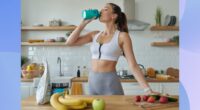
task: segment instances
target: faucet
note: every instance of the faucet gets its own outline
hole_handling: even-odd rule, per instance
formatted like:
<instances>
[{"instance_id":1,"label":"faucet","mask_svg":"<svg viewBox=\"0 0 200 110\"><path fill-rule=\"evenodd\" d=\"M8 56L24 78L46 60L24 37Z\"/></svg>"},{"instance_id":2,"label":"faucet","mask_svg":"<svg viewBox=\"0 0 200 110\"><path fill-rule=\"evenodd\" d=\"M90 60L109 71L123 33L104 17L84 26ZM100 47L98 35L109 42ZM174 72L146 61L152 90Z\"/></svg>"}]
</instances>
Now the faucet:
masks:
<instances>
[{"instance_id":1,"label":"faucet","mask_svg":"<svg viewBox=\"0 0 200 110\"><path fill-rule=\"evenodd\" d=\"M145 67L141 64L138 64L138 65L143 73L146 78L146 71Z\"/></svg>"},{"instance_id":2,"label":"faucet","mask_svg":"<svg viewBox=\"0 0 200 110\"><path fill-rule=\"evenodd\" d=\"M61 72L61 58L59 56L57 59L57 63L60 63L59 68L59 76L63 76L63 74Z\"/></svg>"}]
</instances>

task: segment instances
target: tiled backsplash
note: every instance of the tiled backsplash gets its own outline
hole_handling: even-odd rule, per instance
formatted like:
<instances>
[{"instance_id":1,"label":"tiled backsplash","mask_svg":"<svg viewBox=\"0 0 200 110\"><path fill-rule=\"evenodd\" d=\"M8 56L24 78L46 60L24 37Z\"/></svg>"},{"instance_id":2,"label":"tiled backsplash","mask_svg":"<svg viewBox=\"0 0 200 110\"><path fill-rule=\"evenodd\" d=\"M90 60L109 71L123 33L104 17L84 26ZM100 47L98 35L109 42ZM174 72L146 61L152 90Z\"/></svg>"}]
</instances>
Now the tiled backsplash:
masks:
<instances>
[{"instance_id":1,"label":"tiled backsplash","mask_svg":"<svg viewBox=\"0 0 200 110\"><path fill-rule=\"evenodd\" d=\"M23 46L22 49L22 54L29 57L33 62L37 62L40 63L43 59L47 59L49 64L50 70L50 72L52 76L57 75L59 75L59 65L57 62L57 58L61 56L62 62L62 72L66 75L72 76L76 76L77 66L81 66L82 69L84 65L85 66L89 68L91 67L90 61L91 62L90 44L87 44L87 45L75 47L59 46ZM173 36L177 34L177 32L160 33L156 32L155 33L150 31L144 31L140 32L130 32L130 34L132 41L133 46L134 54L136 58L137 62L145 66L146 67L153 67L157 69L161 69L166 70L166 68L171 66L174 67L178 68L179 58L179 52L178 47L153 47L149 44L154 41L162 41ZM122 56L122 58L121 56L117 65L117 70L124 69L129 69L128 66L126 59Z\"/></svg>"}]
</instances>

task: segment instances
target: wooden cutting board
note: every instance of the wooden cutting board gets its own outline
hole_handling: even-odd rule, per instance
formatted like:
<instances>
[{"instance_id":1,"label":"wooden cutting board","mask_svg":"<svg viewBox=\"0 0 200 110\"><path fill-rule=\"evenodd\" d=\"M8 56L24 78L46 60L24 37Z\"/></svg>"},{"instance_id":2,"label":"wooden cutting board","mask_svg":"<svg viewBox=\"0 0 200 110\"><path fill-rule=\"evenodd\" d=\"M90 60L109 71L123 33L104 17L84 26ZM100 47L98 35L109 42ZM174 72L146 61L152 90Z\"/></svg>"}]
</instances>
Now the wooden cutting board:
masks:
<instances>
[{"instance_id":1,"label":"wooden cutting board","mask_svg":"<svg viewBox=\"0 0 200 110\"><path fill-rule=\"evenodd\" d=\"M145 109L146 110L159 110L172 107L178 107L179 105L179 103L177 102L171 102L164 104L162 104L158 102L153 103L143 102L135 102L134 104L139 106L140 107Z\"/></svg>"},{"instance_id":2,"label":"wooden cutting board","mask_svg":"<svg viewBox=\"0 0 200 110\"><path fill-rule=\"evenodd\" d=\"M132 100L134 99L129 99L127 100L129 103L133 103L131 104L136 105L142 108L144 109L142 110L160 110L173 107L179 107L179 102L169 102L165 104L158 103L160 102L158 101L154 102L156 103L150 103L142 101L140 102L136 102Z\"/></svg>"}]
</instances>

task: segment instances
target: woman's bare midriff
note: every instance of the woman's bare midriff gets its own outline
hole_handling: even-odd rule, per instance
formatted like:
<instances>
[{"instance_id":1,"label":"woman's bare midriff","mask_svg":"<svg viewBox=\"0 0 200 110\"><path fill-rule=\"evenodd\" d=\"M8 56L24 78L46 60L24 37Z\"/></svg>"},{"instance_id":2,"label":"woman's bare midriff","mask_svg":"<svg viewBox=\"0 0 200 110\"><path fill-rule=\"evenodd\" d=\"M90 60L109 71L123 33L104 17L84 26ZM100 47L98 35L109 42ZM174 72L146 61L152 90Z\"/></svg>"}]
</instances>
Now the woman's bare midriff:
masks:
<instances>
[{"instance_id":1,"label":"woman's bare midriff","mask_svg":"<svg viewBox=\"0 0 200 110\"><path fill-rule=\"evenodd\" d=\"M111 72L116 72L116 69L115 69L117 62L115 61L104 60L92 59L92 71L97 72L103 72L101 73L106 72L104 73Z\"/></svg>"}]
</instances>

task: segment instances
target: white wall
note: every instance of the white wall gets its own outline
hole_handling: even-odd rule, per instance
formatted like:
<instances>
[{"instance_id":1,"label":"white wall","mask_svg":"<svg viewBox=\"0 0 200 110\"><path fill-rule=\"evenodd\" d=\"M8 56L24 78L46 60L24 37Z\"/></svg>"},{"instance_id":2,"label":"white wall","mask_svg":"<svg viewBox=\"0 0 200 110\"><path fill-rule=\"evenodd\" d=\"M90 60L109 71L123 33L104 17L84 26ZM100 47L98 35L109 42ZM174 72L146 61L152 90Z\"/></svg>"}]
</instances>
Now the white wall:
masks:
<instances>
[{"instance_id":1,"label":"white wall","mask_svg":"<svg viewBox=\"0 0 200 110\"><path fill-rule=\"evenodd\" d=\"M54 18L63 20L67 24L71 24L78 25L81 20L81 12L83 9L94 8L101 9L105 3L109 2L113 2L117 4L122 7L122 0L98 0L94 1L78 0L22 0L22 6L21 13L23 25L32 25L36 23L41 23L48 26L48 22ZM135 31L129 32L133 43L133 47L135 55L137 62L142 64L146 67L153 67L157 69L165 69L170 66L178 68L179 66L179 52L178 47L154 47L150 46L151 42L156 41L163 41L174 36L178 34L178 32L153 32L148 29L144 31ZM58 72L57 56L61 56L63 64L62 62L63 71L66 75L69 74L75 74L77 65L82 65L90 66L90 59L89 45L80 47L61 47L57 46L53 47L39 46L35 46L31 47L25 46L22 47L22 54L28 56L35 61L40 62L43 57L48 59L50 66L50 71L52 75L56 75ZM162 8L163 14L163 21L166 14L175 15L178 17L178 0L136 0L135 14L135 18L149 23L152 25L155 24L154 18L156 7L159 6ZM43 39L51 38L55 38L59 36L65 36L65 32L61 31L51 32L48 31L44 32L32 32L22 32L22 41L26 41L28 39L45 38ZM97 20L87 26L84 32L96 29L103 30L103 25ZM128 66L124 58L120 58L116 69L124 68L128 69Z\"/></svg>"}]
</instances>

